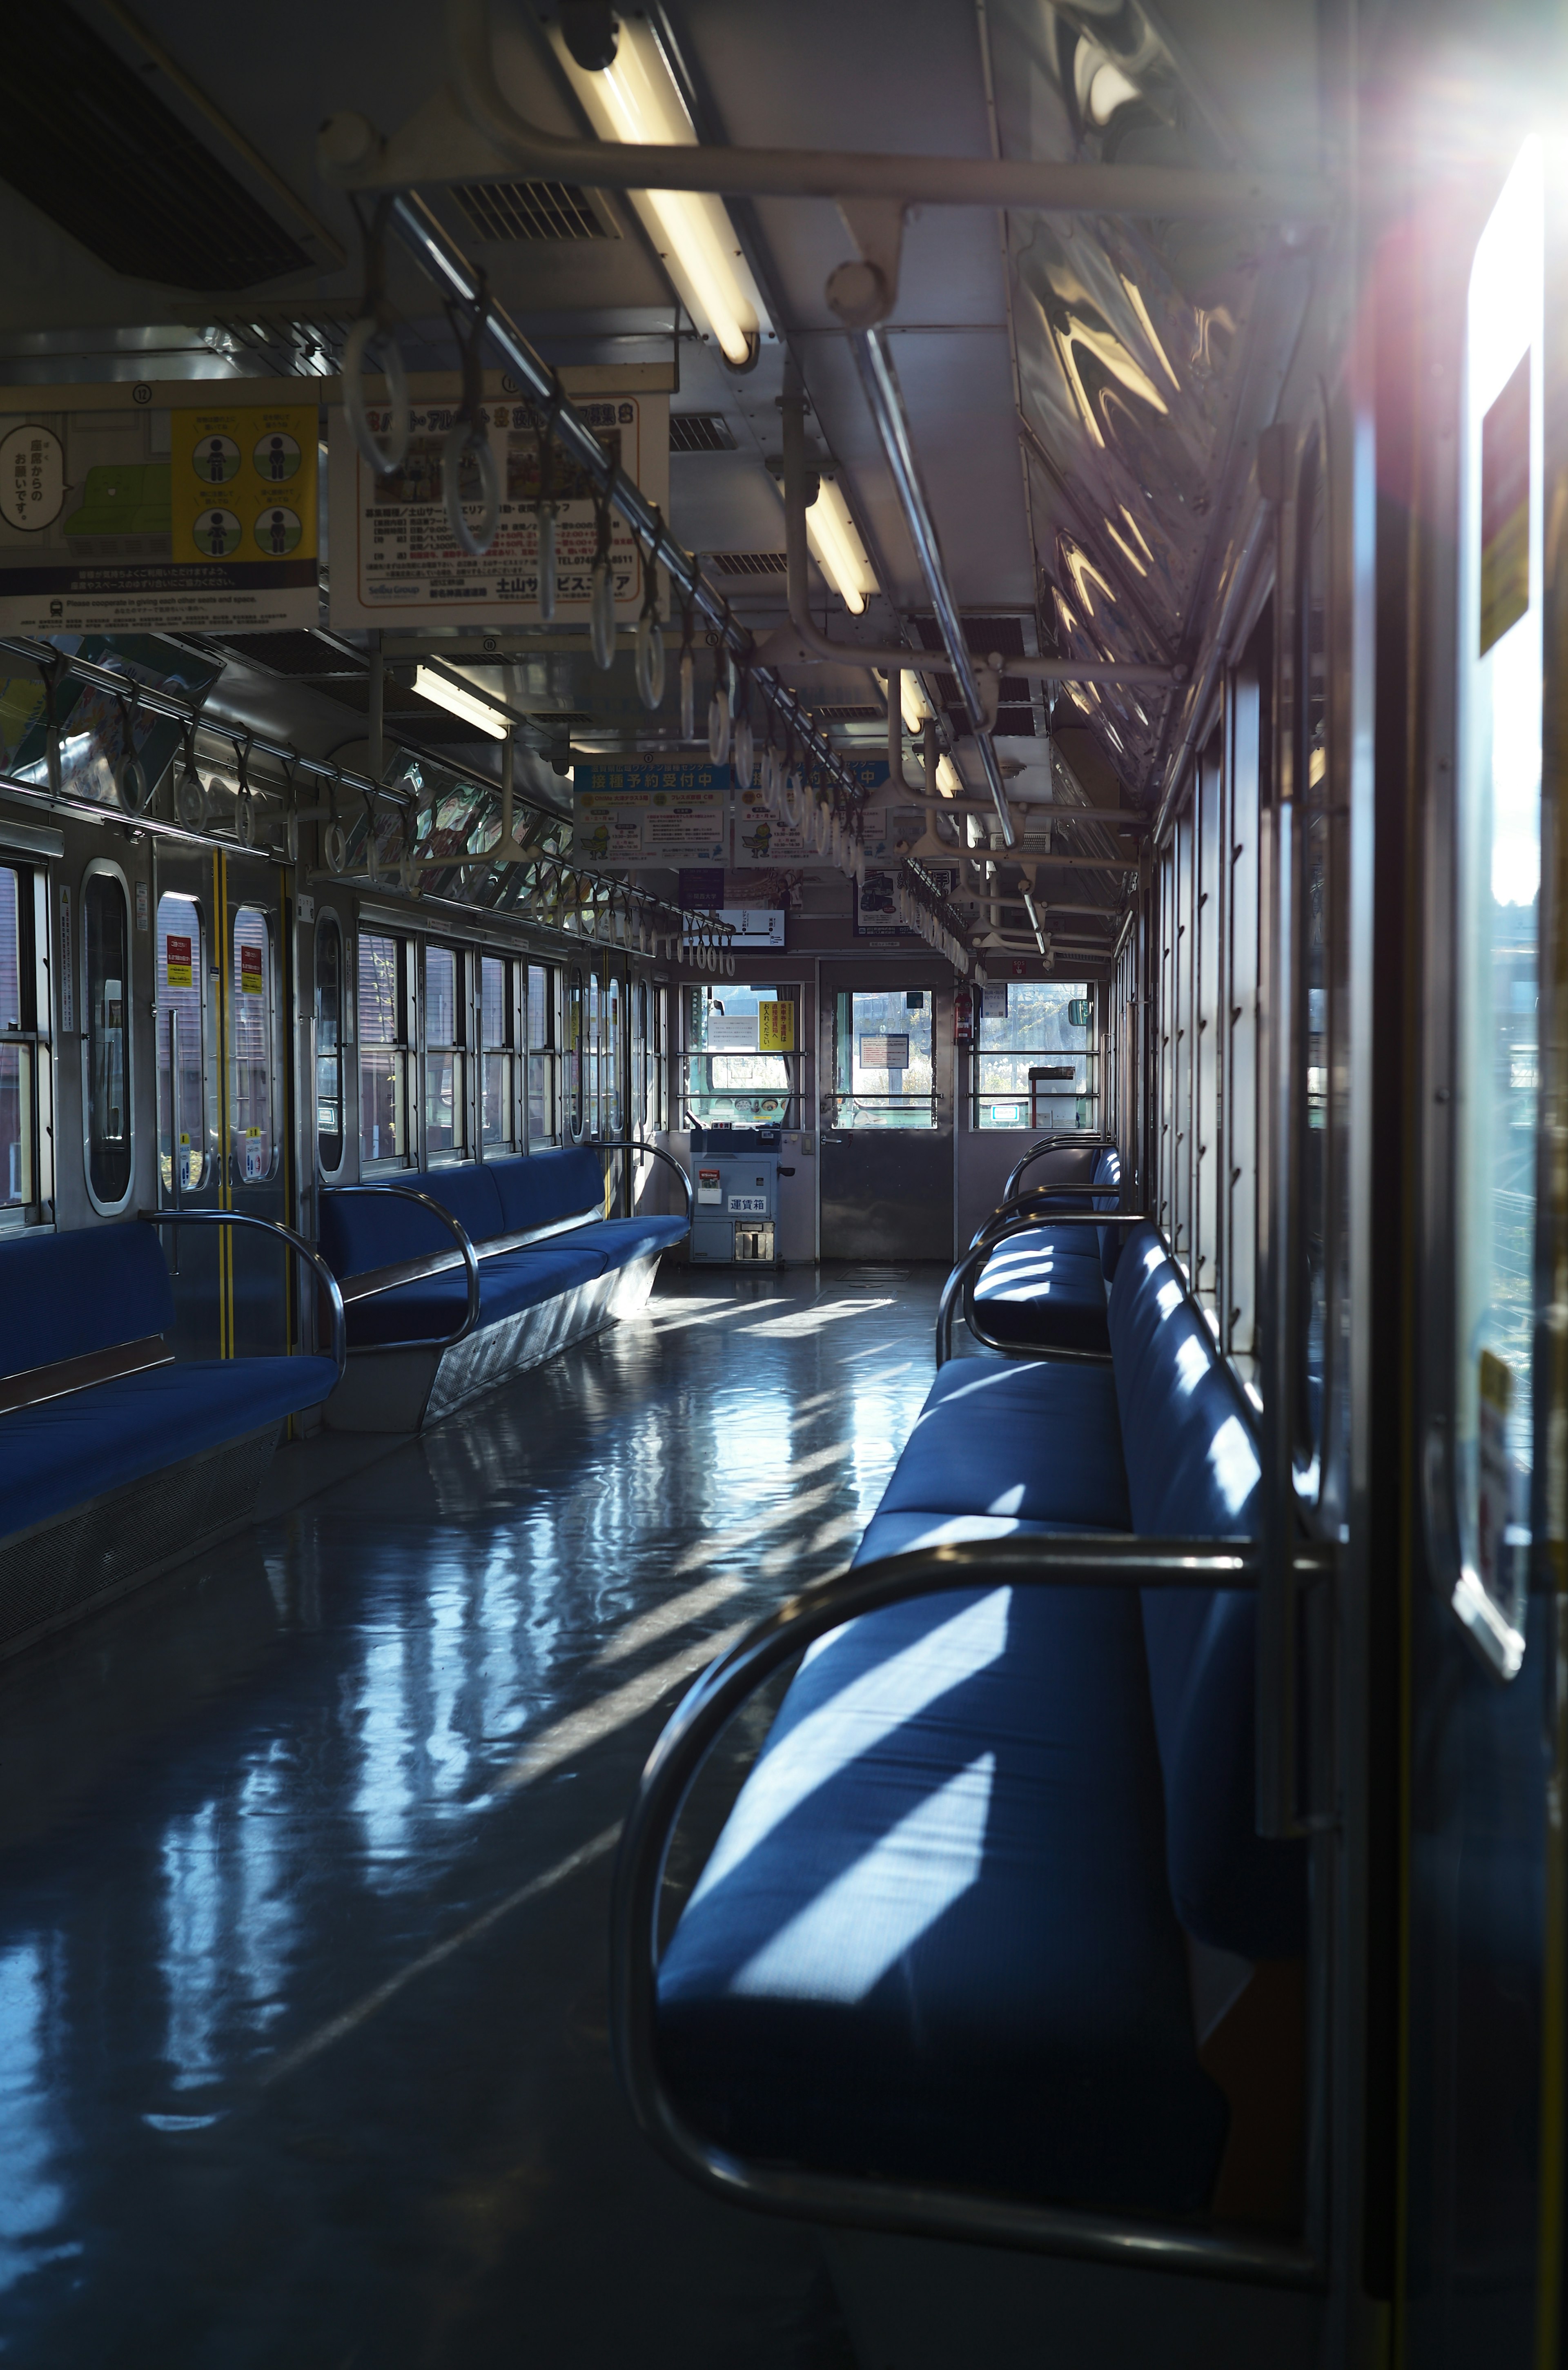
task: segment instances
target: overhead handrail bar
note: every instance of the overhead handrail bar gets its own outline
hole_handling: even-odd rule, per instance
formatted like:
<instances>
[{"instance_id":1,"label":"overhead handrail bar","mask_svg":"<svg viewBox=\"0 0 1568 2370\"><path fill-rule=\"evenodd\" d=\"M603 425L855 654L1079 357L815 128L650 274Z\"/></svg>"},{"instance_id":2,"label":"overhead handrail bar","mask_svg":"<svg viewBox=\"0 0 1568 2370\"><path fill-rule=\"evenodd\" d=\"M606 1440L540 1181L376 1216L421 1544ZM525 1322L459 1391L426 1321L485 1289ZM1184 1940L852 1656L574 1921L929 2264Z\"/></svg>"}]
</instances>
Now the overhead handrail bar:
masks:
<instances>
[{"instance_id":1,"label":"overhead handrail bar","mask_svg":"<svg viewBox=\"0 0 1568 2370\"><path fill-rule=\"evenodd\" d=\"M162 1208L138 1211L141 1221L158 1226L166 1225L235 1225L252 1228L279 1237L309 1267L327 1296L331 1323L332 1352L340 1384L346 1370L348 1349L345 1308L338 1282L324 1258L294 1230L280 1223L244 1212Z\"/></svg>"},{"instance_id":2,"label":"overhead handrail bar","mask_svg":"<svg viewBox=\"0 0 1568 2370\"><path fill-rule=\"evenodd\" d=\"M1057 1535L956 1543L863 1564L790 1597L703 1672L667 1722L646 1765L622 1834L615 1870L611 1931L610 2028L616 2066L640 2127L668 2161L704 2190L735 2203L837 2226L859 2226L1012 2247L1137 2267L1296 2288L1321 2286L1325 2269L1309 2249L1270 2238L943 2189L936 2184L835 2175L746 2159L706 2139L685 2122L662 2077L656 2042L659 1915L669 1848L683 1806L708 1755L734 1715L761 1685L830 1631L888 1606L950 1591L998 1586L1241 1591L1258 1587L1262 1556L1255 1543Z\"/></svg>"}]
</instances>

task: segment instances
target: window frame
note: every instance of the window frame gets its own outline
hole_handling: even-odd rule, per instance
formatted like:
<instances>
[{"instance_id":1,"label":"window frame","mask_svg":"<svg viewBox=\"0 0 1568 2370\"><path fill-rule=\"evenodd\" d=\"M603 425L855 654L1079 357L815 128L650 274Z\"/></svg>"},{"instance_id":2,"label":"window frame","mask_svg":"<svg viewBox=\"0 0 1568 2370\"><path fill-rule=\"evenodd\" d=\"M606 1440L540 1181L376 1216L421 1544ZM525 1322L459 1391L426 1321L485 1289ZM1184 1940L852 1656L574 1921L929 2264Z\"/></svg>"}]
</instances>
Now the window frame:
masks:
<instances>
[{"instance_id":1,"label":"window frame","mask_svg":"<svg viewBox=\"0 0 1568 2370\"><path fill-rule=\"evenodd\" d=\"M1021 1122L986 1122L980 1116L982 1105L1020 1099L1014 1091L985 1088L981 1083L981 1064L986 1057L1043 1064L1047 1057L1063 1058L1060 1047L1028 1046L987 1047L984 1042L983 988L975 987L974 1039L968 1050L968 1122L971 1133L988 1136L1014 1132L1035 1133L1038 1127L1032 1116L1033 1093L1027 1078L1021 1094L1027 1115ZM1093 1113L1101 1102L1100 1055L1104 1001L1097 981L1070 981L1053 978L1048 981L1010 981L988 983L1012 988L1043 985L1072 988L1075 996L1089 998L1091 1015L1087 1030L1088 1044L1072 1057L1083 1059L1088 1085L1084 1095L1075 1088L1043 1098L1047 1100L1090 1104L1091 1115L1086 1122L1077 1122L1076 1132L1090 1135L1101 1132Z\"/></svg>"},{"instance_id":2,"label":"window frame","mask_svg":"<svg viewBox=\"0 0 1568 2370\"><path fill-rule=\"evenodd\" d=\"M529 952L518 959L523 976L523 1052L525 1065L523 1090L523 1139L525 1151L558 1147L561 1142L559 1081L560 990L561 966ZM544 1128L536 1133L535 1127L535 1077L543 1081ZM543 1034L535 1041L536 1018L542 1022ZM535 977L541 983L536 995Z\"/></svg>"},{"instance_id":3,"label":"window frame","mask_svg":"<svg viewBox=\"0 0 1568 2370\"><path fill-rule=\"evenodd\" d=\"M414 938L409 932L366 926L362 918L355 929L353 958L353 996L359 1173L386 1174L419 1167L418 1115L412 1088L415 1081L418 1029L413 1009ZM389 1154L367 1152L363 1064L367 1047L361 1007L363 966L366 942L393 946L397 971L392 998L399 1033L390 1040L368 1040L368 1051L394 1056L395 1096L401 1100L405 1134L404 1145Z\"/></svg>"},{"instance_id":4,"label":"window frame","mask_svg":"<svg viewBox=\"0 0 1568 2370\"><path fill-rule=\"evenodd\" d=\"M333 906L321 906L317 911L312 945L311 1128L317 1173L324 1179L340 1179L348 1161L350 1143L349 1053L353 1041L349 1024L351 1007L350 939L340 916ZM323 932L329 928L336 934L339 950L338 1074L339 1156L335 1166L328 1167L321 1153L319 1065L320 995L320 951Z\"/></svg>"},{"instance_id":5,"label":"window frame","mask_svg":"<svg viewBox=\"0 0 1568 2370\"><path fill-rule=\"evenodd\" d=\"M134 957L131 895L126 874L121 866L109 858L94 857L84 867L78 901L76 969L79 1006L84 1177L88 1201L95 1213L105 1217L121 1214L131 1206L136 1189L136 1101L134 1004L129 972ZM109 879L118 885L124 916L126 975L123 985L128 1167L124 1193L111 1202L100 1197L94 1185L92 1165L92 1080L93 1040L89 970L90 944L87 914L90 883L98 879Z\"/></svg>"},{"instance_id":6,"label":"window frame","mask_svg":"<svg viewBox=\"0 0 1568 2370\"><path fill-rule=\"evenodd\" d=\"M429 1168L463 1165L476 1159L474 1115L471 1107L472 975L471 947L432 933L418 939L419 1007L420 1145L423 1165ZM462 1141L437 1147L432 1145L430 1112L431 1054L450 1057L453 1064L452 1107L454 1136L461 1123ZM429 962L432 953L452 956L454 966L453 1008L455 1041L432 1041L430 1032Z\"/></svg>"},{"instance_id":7,"label":"window frame","mask_svg":"<svg viewBox=\"0 0 1568 2370\"><path fill-rule=\"evenodd\" d=\"M40 1220L45 1202L52 1198L52 1179L47 1172L52 1139L51 1115L41 1105L49 1091L49 1064L45 1056L52 1037L40 1018L49 1013L48 972L41 956L48 923L48 875L44 867L29 861L25 855L0 847L0 868L14 874L17 880L17 955L18 1011L13 1027L0 1016L0 1045L18 1047L18 1099L23 1110L17 1143L26 1142L30 1192L0 1203L0 1231L19 1230Z\"/></svg>"},{"instance_id":8,"label":"window frame","mask_svg":"<svg viewBox=\"0 0 1568 2370\"><path fill-rule=\"evenodd\" d=\"M167 935L164 920L164 905L172 900L195 910L196 934L192 947L192 989L196 995L199 1021L200 1133L187 1128L192 1148L201 1145L201 1167L194 1180L180 1179L179 1194L203 1191L212 1181L213 1166L213 1083L210 1058L211 1001L208 982L210 957L208 914L202 896L186 888L163 888L154 904L153 942L155 1037L154 1057L157 1161L160 1192L173 1197L175 1096L171 1087L169 1113L169 1175L164 1176L164 1122L162 1058L167 1041L167 1020L171 1007L167 1005ZM180 1103L179 1117L188 1123L189 1115Z\"/></svg>"},{"instance_id":9,"label":"window frame","mask_svg":"<svg viewBox=\"0 0 1568 2370\"><path fill-rule=\"evenodd\" d=\"M512 950L480 945L475 967L478 1117L475 1151L480 1159L514 1157L525 1145L525 1122L518 1093L519 973L525 973L525 958ZM499 1060L504 1063L506 1132L493 1144L485 1136L490 1061ZM488 1032L484 967L492 961L500 964L502 975L502 999L503 1042L493 1044Z\"/></svg>"},{"instance_id":10,"label":"window frame","mask_svg":"<svg viewBox=\"0 0 1568 2370\"><path fill-rule=\"evenodd\" d=\"M281 998L282 930L278 915L269 907L249 898L235 903L228 916L228 951L229 1041L225 1053L228 1066L229 1107L228 1170L235 1187L263 1187L275 1182L281 1171L289 1118L284 1104L281 1033ZM240 1135L238 1024L241 1011L238 927L242 915L257 915L264 927L268 962L264 972L263 1010L268 1121L271 1133L270 1157L261 1174L247 1178L239 1161L239 1146L249 1138Z\"/></svg>"}]
</instances>

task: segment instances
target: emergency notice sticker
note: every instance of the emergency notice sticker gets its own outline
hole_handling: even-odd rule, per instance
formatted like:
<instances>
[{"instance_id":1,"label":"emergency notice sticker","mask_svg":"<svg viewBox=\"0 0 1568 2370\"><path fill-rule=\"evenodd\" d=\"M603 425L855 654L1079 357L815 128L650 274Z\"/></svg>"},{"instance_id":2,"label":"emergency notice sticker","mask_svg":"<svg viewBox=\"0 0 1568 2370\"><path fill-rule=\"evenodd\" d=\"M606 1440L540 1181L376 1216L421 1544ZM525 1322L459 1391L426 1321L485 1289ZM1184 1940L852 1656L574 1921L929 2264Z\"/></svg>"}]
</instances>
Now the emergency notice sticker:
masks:
<instances>
[{"instance_id":1,"label":"emergency notice sticker","mask_svg":"<svg viewBox=\"0 0 1568 2370\"><path fill-rule=\"evenodd\" d=\"M317 624L317 405L276 400L275 383L224 387L217 404L208 385L184 381L0 390L0 630L42 634L287 628Z\"/></svg>"},{"instance_id":2,"label":"emergency notice sticker","mask_svg":"<svg viewBox=\"0 0 1568 2370\"><path fill-rule=\"evenodd\" d=\"M506 373L487 373L479 426L492 458L500 500L496 535L482 558L465 554L452 532L444 503L441 459L461 400L457 378L413 377L408 448L398 468L379 475L359 454L344 411L334 409L329 427L329 508L333 556L330 616L335 627L445 625L462 619L483 625L539 622L539 507L547 495L555 511L556 617L581 624L588 619L597 532L592 487L586 474L551 443L546 489L537 416ZM663 512L668 506L669 402L661 370L563 372L563 389L611 459ZM628 524L612 512L609 554L618 621L634 622L643 604L644 558ZM469 531L478 535L482 516L478 468L469 468L462 481ZM372 403L367 413L373 432L384 438L392 424L389 411Z\"/></svg>"}]
</instances>

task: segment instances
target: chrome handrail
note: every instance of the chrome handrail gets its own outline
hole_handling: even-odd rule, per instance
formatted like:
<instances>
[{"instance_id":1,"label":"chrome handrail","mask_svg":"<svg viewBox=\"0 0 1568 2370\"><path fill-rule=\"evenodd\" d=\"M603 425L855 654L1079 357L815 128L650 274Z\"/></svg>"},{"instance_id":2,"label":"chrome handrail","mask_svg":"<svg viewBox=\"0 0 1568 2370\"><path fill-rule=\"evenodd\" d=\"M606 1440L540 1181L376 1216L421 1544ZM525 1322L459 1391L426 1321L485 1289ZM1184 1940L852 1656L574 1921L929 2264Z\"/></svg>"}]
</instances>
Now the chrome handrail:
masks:
<instances>
[{"instance_id":1,"label":"chrome handrail","mask_svg":"<svg viewBox=\"0 0 1568 2370\"><path fill-rule=\"evenodd\" d=\"M355 1355L391 1350L443 1350L459 1343L476 1329L480 1310L480 1283L478 1263L474 1244L457 1219L437 1201L415 1189L388 1182L373 1184L352 1183L327 1187L318 1195L318 1204L326 1194L394 1195L410 1200L439 1219L455 1237L467 1277L467 1306L465 1321L457 1330L447 1336L391 1342L356 1345ZM390 1283L378 1287L378 1292L398 1288ZM363 1298L375 1297L378 1293L366 1293Z\"/></svg>"},{"instance_id":2,"label":"chrome handrail","mask_svg":"<svg viewBox=\"0 0 1568 2370\"><path fill-rule=\"evenodd\" d=\"M656 2042L659 1914L669 1849L683 1806L704 1760L732 1717L760 1685L822 1636L861 1616L915 1598L980 1585L1241 1590L1257 1587L1262 1565L1257 1544L1055 1535L956 1543L867 1563L789 1597L700 1675L666 1724L643 1770L617 1854L611 1922L610 2024L614 2060L635 2118L653 2146L698 2186L736 2204L825 2224L997 2244L1126 2265L1299 2288L1321 2284L1323 2268L1304 2247L1228 2233L874 2178L859 2179L751 2161L709 2143L684 2122L660 2075Z\"/></svg>"},{"instance_id":3,"label":"chrome handrail","mask_svg":"<svg viewBox=\"0 0 1568 2370\"><path fill-rule=\"evenodd\" d=\"M686 1199L688 1227L694 1221L695 1201L691 1179L675 1156L660 1146L636 1139L617 1140L590 1138L583 1139L583 1147L599 1152L630 1151L648 1155L663 1160L674 1170L682 1184Z\"/></svg>"},{"instance_id":4,"label":"chrome handrail","mask_svg":"<svg viewBox=\"0 0 1568 2370\"><path fill-rule=\"evenodd\" d=\"M1004 1185L1004 1200L1012 1197L1018 1190L1018 1181L1028 1166L1050 1151L1067 1148L1101 1150L1114 1145L1115 1139L1107 1133L1097 1131L1055 1133L1042 1139L1022 1155L1009 1175Z\"/></svg>"},{"instance_id":5,"label":"chrome handrail","mask_svg":"<svg viewBox=\"0 0 1568 2370\"><path fill-rule=\"evenodd\" d=\"M1108 1363L1111 1352L1075 1348L1000 1342L981 1331L971 1313L973 1295L969 1283L1003 1241L1039 1230L1038 1219L1020 1218L976 1242L949 1273L940 1300L935 1330L935 1363L939 1372L951 1356L951 1334L955 1304L963 1297L965 1321L973 1334L989 1347L1014 1357L1048 1358L1068 1363ZM1055 1214L1050 1222L1055 1225L1138 1225L1151 1223L1145 1213L1100 1213L1078 1211Z\"/></svg>"},{"instance_id":6,"label":"chrome handrail","mask_svg":"<svg viewBox=\"0 0 1568 2370\"><path fill-rule=\"evenodd\" d=\"M346 1313L338 1281L323 1256L293 1229L280 1223L248 1213L217 1210L151 1209L138 1212L141 1221L156 1225L239 1225L261 1230L280 1238L309 1265L327 1295L331 1320L332 1354L337 1369L337 1381L342 1382L348 1356Z\"/></svg>"},{"instance_id":7,"label":"chrome handrail","mask_svg":"<svg viewBox=\"0 0 1568 2370\"><path fill-rule=\"evenodd\" d=\"M1051 1198L1061 1197L1069 1208L1095 1210L1094 1189L1078 1184L1047 1184L1032 1187L998 1203L976 1230L971 1240L971 1248L982 1242L998 1224L1015 1213L1038 1208L1038 1224L1047 1224L1066 1214L1039 1206ZM1099 1189L1102 1197L1114 1202L1121 1190L1108 1185ZM1113 1213L1110 1211L1101 1214L1108 1217Z\"/></svg>"}]
</instances>

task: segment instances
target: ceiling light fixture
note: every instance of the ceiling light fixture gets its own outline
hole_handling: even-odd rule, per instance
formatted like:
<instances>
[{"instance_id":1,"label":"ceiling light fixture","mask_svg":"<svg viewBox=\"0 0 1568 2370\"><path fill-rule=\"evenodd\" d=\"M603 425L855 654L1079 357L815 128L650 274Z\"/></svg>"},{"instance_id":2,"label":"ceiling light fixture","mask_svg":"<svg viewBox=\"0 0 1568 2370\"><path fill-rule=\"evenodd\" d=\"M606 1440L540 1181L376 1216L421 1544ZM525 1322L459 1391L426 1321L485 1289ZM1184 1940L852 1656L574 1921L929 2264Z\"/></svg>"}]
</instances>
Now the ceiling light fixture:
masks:
<instances>
[{"instance_id":1,"label":"ceiling light fixture","mask_svg":"<svg viewBox=\"0 0 1568 2370\"><path fill-rule=\"evenodd\" d=\"M730 363L744 368L755 357L761 328L758 304L726 208L721 199L708 194L659 190L628 193L695 318L706 324ZM697 132L659 38L646 17L622 17L612 63L589 71L573 57L559 23L550 27L550 38L563 70L599 138L634 145L697 145Z\"/></svg>"},{"instance_id":2,"label":"ceiling light fixture","mask_svg":"<svg viewBox=\"0 0 1568 2370\"><path fill-rule=\"evenodd\" d=\"M823 574L840 595L851 616L864 614L868 600L880 590L845 498L834 478L824 476L818 479L818 493L804 512L808 540ZM908 722L907 694L902 704ZM904 674L900 681L907 685L912 678Z\"/></svg>"},{"instance_id":3,"label":"ceiling light fixture","mask_svg":"<svg viewBox=\"0 0 1568 2370\"><path fill-rule=\"evenodd\" d=\"M481 733L497 740L506 740L512 728L509 720L475 692L466 690L432 668L423 665L416 666L413 689L421 696L476 727Z\"/></svg>"}]
</instances>

